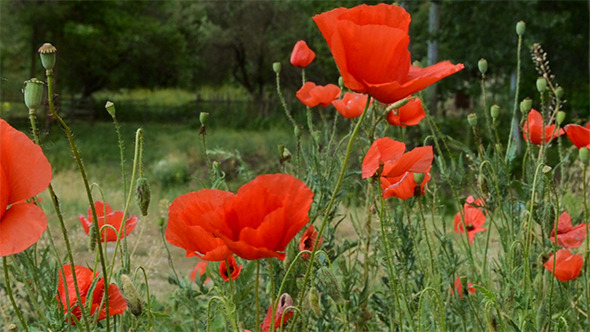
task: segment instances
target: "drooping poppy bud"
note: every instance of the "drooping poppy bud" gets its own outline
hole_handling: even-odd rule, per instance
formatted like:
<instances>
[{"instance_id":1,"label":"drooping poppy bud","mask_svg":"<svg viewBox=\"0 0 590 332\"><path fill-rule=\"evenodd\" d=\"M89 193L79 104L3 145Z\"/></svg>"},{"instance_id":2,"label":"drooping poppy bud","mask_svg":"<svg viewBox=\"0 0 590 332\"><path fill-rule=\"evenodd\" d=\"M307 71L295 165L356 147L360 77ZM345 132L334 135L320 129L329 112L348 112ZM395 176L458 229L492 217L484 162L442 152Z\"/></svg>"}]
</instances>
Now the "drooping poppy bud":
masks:
<instances>
[{"instance_id":1,"label":"drooping poppy bud","mask_svg":"<svg viewBox=\"0 0 590 332\"><path fill-rule=\"evenodd\" d=\"M147 179L143 177L139 177L136 182L136 189L135 194L136 202L141 211L143 216L147 216L151 196L149 183L148 183Z\"/></svg>"},{"instance_id":2,"label":"drooping poppy bud","mask_svg":"<svg viewBox=\"0 0 590 332\"><path fill-rule=\"evenodd\" d=\"M122 273L121 277L122 289L125 300L126 299L128 307L133 315L137 317L137 316L141 315L142 311L142 302L136 288L131 280L128 275Z\"/></svg>"}]
</instances>

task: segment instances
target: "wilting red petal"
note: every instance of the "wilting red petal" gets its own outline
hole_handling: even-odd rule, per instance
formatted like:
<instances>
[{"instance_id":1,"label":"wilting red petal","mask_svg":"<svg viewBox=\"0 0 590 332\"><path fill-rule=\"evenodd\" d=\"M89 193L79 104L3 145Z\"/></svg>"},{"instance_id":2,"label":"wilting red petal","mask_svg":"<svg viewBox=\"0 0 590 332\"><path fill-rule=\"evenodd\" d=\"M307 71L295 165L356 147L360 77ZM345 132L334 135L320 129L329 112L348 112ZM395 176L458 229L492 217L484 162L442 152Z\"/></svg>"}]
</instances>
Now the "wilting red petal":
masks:
<instances>
[{"instance_id":1,"label":"wilting red petal","mask_svg":"<svg viewBox=\"0 0 590 332\"><path fill-rule=\"evenodd\" d=\"M422 104L421 100L418 98L412 98L407 104L403 106L398 109L389 111L386 118L391 125L404 127L417 125L425 117L425 113Z\"/></svg>"},{"instance_id":2,"label":"wilting red petal","mask_svg":"<svg viewBox=\"0 0 590 332\"><path fill-rule=\"evenodd\" d=\"M290 61L293 66L299 67L303 68L308 66L315 58L316 54L310 49L305 41L299 40L295 45L293 50L291 54Z\"/></svg>"},{"instance_id":3,"label":"wilting red petal","mask_svg":"<svg viewBox=\"0 0 590 332\"><path fill-rule=\"evenodd\" d=\"M557 279L563 282L576 279L580 274L583 263L583 259L582 255L572 255L570 251L565 249L561 249L556 252L555 256L551 255L548 261L543 266L550 272L554 274ZM554 260L555 262L555 271L553 270Z\"/></svg>"},{"instance_id":4,"label":"wilting red petal","mask_svg":"<svg viewBox=\"0 0 590 332\"><path fill-rule=\"evenodd\" d=\"M296 96L303 104L309 107L314 107L320 105L325 107L330 105L335 98L340 94L340 90L337 86L333 84L329 84L325 86L318 86L312 82L307 82L297 91Z\"/></svg>"},{"instance_id":5,"label":"wilting red petal","mask_svg":"<svg viewBox=\"0 0 590 332\"><path fill-rule=\"evenodd\" d=\"M0 256L6 256L18 253L23 251L38 241L42 234L47 229L47 219L45 214L37 205L30 203L18 203L13 205L5 211L0 222Z\"/></svg>"},{"instance_id":6,"label":"wilting red petal","mask_svg":"<svg viewBox=\"0 0 590 332\"><path fill-rule=\"evenodd\" d=\"M579 149L583 147L590 149L590 122L588 122L585 127L579 125L573 124L569 124L564 127L566 133L571 142Z\"/></svg>"},{"instance_id":7,"label":"wilting red petal","mask_svg":"<svg viewBox=\"0 0 590 332\"><path fill-rule=\"evenodd\" d=\"M218 225L222 225L225 217L223 213L223 205L226 199L235 196L232 193L219 190L214 190L204 189L198 192L189 193L181 196L175 199L169 208L169 218L165 234L167 241L174 245L185 249L187 257L192 256L197 256L203 259L211 261L220 261L224 260L230 256L231 252L220 238L208 230L211 223Z\"/></svg>"},{"instance_id":8,"label":"wilting red petal","mask_svg":"<svg viewBox=\"0 0 590 332\"><path fill-rule=\"evenodd\" d=\"M124 231L122 226L123 215L123 211L113 211L107 203L100 201L95 201L94 204L95 209L98 219L98 226L101 231L101 242L113 242L117 241L117 232L120 232L120 238L127 236L135 227L137 223L137 217L133 216L126 219L126 223ZM79 214L79 220L86 234L89 234L90 227L92 223L92 210L89 206L88 211L88 217ZM117 231L110 227L103 227L105 224L113 226Z\"/></svg>"},{"instance_id":9,"label":"wilting red petal","mask_svg":"<svg viewBox=\"0 0 590 332\"><path fill-rule=\"evenodd\" d=\"M367 102L368 96L364 94L353 93L347 92L342 99L332 101L332 104L344 118L353 118L360 117L362 114L364 109Z\"/></svg>"},{"instance_id":10,"label":"wilting red petal","mask_svg":"<svg viewBox=\"0 0 590 332\"><path fill-rule=\"evenodd\" d=\"M572 224L570 214L564 211L560 216L558 220L557 235L557 244L565 248L578 248L584 241L587 235L587 226L584 222L575 227ZM555 228L552 232L552 236L549 240L553 243L555 243Z\"/></svg>"},{"instance_id":11,"label":"wilting red petal","mask_svg":"<svg viewBox=\"0 0 590 332\"><path fill-rule=\"evenodd\" d=\"M564 133L564 129L560 129L554 133L555 125L543 126L543 118L541 114L536 109L531 109L524 124L523 129L523 138L533 144L537 145L541 145L543 141L547 143L556 137L560 136ZM544 140L542 139L544 134Z\"/></svg>"},{"instance_id":12,"label":"wilting red petal","mask_svg":"<svg viewBox=\"0 0 590 332\"><path fill-rule=\"evenodd\" d=\"M397 177L407 172L419 173L423 173L430 168L434 157L432 147L430 146L425 146L421 147L418 147L402 155L397 161L393 162L390 161L385 163L383 171L383 175L387 177Z\"/></svg>"},{"instance_id":13,"label":"wilting red petal","mask_svg":"<svg viewBox=\"0 0 590 332\"><path fill-rule=\"evenodd\" d=\"M310 224L306 230L303 234L300 240L299 247L299 251L303 251L305 250L309 251L313 251L317 241L319 243L317 244L318 248L322 243L322 239L317 240L318 234L313 225ZM310 257L310 253L302 253L301 255L302 259L306 260Z\"/></svg>"},{"instance_id":14,"label":"wilting red petal","mask_svg":"<svg viewBox=\"0 0 590 332\"><path fill-rule=\"evenodd\" d=\"M289 319L293 316L293 312L290 310L286 312L287 308L293 306L293 301L289 294L285 293L280 296L280 297L276 308L274 312L274 330L278 329L283 325L287 323ZM270 332L271 327L271 323L273 320L273 316L272 314L273 310L272 306L269 306L267 313L261 325L262 332Z\"/></svg>"},{"instance_id":15,"label":"wilting red petal","mask_svg":"<svg viewBox=\"0 0 590 332\"><path fill-rule=\"evenodd\" d=\"M220 265L219 270L221 276L224 281L229 281L230 276L232 280L236 280L240 273L242 269L242 265L238 265L234 257L230 256L227 260L221 261ZM228 264L226 263L229 263L229 267L228 269Z\"/></svg>"},{"instance_id":16,"label":"wilting red petal","mask_svg":"<svg viewBox=\"0 0 590 332\"><path fill-rule=\"evenodd\" d=\"M388 137L380 138L374 141L372 145L369 149L363 160L362 167L362 179L373 176L384 162L393 160L396 161L403 155L406 147L404 143L396 141Z\"/></svg>"}]
</instances>

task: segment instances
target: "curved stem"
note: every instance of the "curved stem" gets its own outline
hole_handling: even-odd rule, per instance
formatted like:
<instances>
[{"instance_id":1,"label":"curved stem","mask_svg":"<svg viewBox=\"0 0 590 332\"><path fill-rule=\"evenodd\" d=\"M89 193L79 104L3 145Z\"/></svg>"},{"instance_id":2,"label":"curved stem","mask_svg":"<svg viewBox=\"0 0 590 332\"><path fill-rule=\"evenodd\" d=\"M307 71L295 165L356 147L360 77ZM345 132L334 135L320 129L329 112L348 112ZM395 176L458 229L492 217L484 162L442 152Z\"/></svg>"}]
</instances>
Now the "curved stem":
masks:
<instances>
[{"instance_id":1,"label":"curved stem","mask_svg":"<svg viewBox=\"0 0 590 332\"><path fill-rule=\"evenodd\" d=\"M17 316L24 330L28 332L29 330L26 322L23 317L21 312L19 309L13 296L11 283L10 280L8 271L7 258L3 256L2 259L4 272L4 276L6 284L6 288L7 294L11 302Z\"/></svg>"}]
</instances>

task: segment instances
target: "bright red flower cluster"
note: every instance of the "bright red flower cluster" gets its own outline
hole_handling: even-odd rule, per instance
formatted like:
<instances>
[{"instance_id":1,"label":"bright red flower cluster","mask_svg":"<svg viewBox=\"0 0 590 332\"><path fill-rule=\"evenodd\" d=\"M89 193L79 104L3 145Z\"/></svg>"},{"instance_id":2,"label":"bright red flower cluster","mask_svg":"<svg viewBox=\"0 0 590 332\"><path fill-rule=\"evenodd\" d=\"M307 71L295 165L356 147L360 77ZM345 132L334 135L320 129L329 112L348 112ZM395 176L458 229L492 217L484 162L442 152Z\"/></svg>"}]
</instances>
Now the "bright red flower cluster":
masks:
<instances>
[{"instance_id":1,"label":"bright red flower cluster","mask_svg":"<svg viewBox=\"0 0 590 332\"><path fill-rule=\"evenodd\" d=\"M261 175L240 188L236 194L226 191L207 189L183 195L174 200L169 209L169 219L165 235L168 242L186 250L187 256L198 256L205 260L220 261L227 259L234 253L240 257L250 260L269 257L276 257L282 260L285 256L284 251L288 243L309 221L308 213L314 194L304 183L290 175L283 174Z\"/></svg>"},{"instance_id":2,"label":"bright red flower cluster","mask_svg":"<svg viewBox=\"0 0 590 332\"><path fill-rule=\"evenodd\" d=\"M527 141L531 143L536 145L540 145L543 143L547 143L553 139L564 134L564 130L562 129L555 131L555 124L550 125L546 126L543 125L543 118L541 114L536 109L531 109L524 124L523 129L523 138Z\"/></svg>"},{"instance_id":3,"label":"bright red flower cluster","mask_svg":"<svg viewBox=\"0 0 590 332\"><path fill-rule=\"evenodd\" d=\"M458 233L464 233L464 229L466 228L470 245L472 244L476 233L485 231L488 229L480 227L485 223L486 217L484 213L485 209L483 210L484 202L481 198L476 200L475 200L473 196L468 196L463 209L463 217L460 212L456 214L454 220L454 230Z\"/></svg>"},{"instance_id":4,"label":"bright red flower cluster","mask_svg":"<svg viewBox=\"0 0 590 332\"><path fill-rule=\"evenodd\" d=\"M576 279L579 275L581 271L583 263L583 259L582 255L576 255L572 254L569 250L565 249L559 249L555 255L551 255L548 260L543 266L550 272L554 274L557 279L563 282ZM555 264L555 270L553 269Z\"/></svg>"},{"instance_id":5,"label":"bright red flower cluster","mask_svg":"<svg viewBox=\"0 0 590 332\"><path fill-rule=\"evenodd\" d=\"M309 107L314 107L320 105L326 107L330 105L337 97L340 93L340 89L335 84L329 84L325 86L319 86L312 82L306 82L296 93L296 97L305 105Z\"/></svg>"},{"instance_id":6,"label":"bright red flower cluster","mask_svg":"<svg viewBox=\"0 0 590 332\"><path fill-rule=\"evenodd\" d=\"M101 232L101 242L113 242L117 241L118 233L120 238L123 238L129 234L135 227L137 223L137 217L135 216L126 219L125 227L123 227L123 211L113 211L109 204L101 201L95 201L94 206L97 216L99 229L106 225L112 225L116 230L110 227L104 227ZM91 206L88 209L88 217L80 214L79 219L86 233L89 234L90 227L93 223Z\"/></svg>"},{"instance_id":7,"label":"bright red flower cluster","mask_svg":"<svg viewBox=\"0 0 590 332\"><path fill-rule=\"evenodd\" d=\"M573 255L569 250L563 249L559 249L556 254L550 256L544 267L550 272L559 280L563 282L575 279L579 276L583 263L583 255ZM557 231L554 227L550 241L564 248L579 248L586 238L587 234L587 224L582 223L574 227L571 221L571 217L568 212L563 212L558 219L557 224Z\"/></svg>"},{"instance_id":8,"label":"bright red flower cluster","mask_svg":"<svg viewBox=\"0 0 590 332\"><path fill-rule=\"evenodd\" d=\"M103 301L105 290L104 278L99 278L90 294L92 285L99 274L83 266L75 265L72 269L72 265L64 265L63 270L64 274L59 270L58 291L57 298L64 310L64 313L73 315L76 319L68 318L69 323L76 325L76 321L82 318L81 308L90 307L90 313L92 321L99 321L107 318L106 311L106 305ZM121 314L126 310L127 306L126 301L121 294L118 287L113 283L108 286L108 296L109 316ZM81 298L77 298L74 282L74 274L75 274Z\"/></svg>"},{"instance_id":9,"label":"bright red flower cluster","mask_svg":"<svg viewBox=\"0 0 590 332\"><path fill-rule=\"evenodd\" d=\"M37 242L47 227L47 219L43 211L35 204L26 201L46 189L49 185L52 175L52 169L47 159L40 148L23 133L15 129L4 120L0 118L0 256L7 256L21 252Z\"/></svg>"}]
</instances>

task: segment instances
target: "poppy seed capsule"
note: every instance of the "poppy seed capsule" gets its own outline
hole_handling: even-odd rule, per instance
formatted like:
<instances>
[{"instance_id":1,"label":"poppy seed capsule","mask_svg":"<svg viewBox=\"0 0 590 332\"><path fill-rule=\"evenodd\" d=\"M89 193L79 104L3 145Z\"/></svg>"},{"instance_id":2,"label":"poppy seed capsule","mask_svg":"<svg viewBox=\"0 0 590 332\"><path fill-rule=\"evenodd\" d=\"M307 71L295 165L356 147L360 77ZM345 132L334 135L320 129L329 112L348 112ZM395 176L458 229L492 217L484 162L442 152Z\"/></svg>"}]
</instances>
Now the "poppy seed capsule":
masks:
<instances>
[{"instance_id":1,"label":"poppy seed capsule","mask_svg":"<svg viewBox=\"0 0 590 332\"><path fill-rule=\"evenodd\" d=\"M474 113L472 113L467 116L467 120L469 124L471 127L475 127L477 124L477 115Z\"/></svg>"},{"instance_id":2,"label":"poppy seed capsule","mask_svg":"<svg viewBox=\"0 0 590 332\"><path fill-rule=\"evenodd\" d=\"M425 176L425 174L423 173L414 173L413 175L414 181L415 181L417 185L421 185L424 180Z\"/></svg>"},{"instance_id":3,"label":"poppy seed capsule","mask_svg":"<svg viewBox=\"0 0 590 332\"><path fill-rule=\"evenodd\" d=\"M520 109L523 114L528 114L530 111L532 107L532 100L528 97L521 101L520 105Z\"/></svg>"},{"instance_id":4,"label":"poppy seed capsule","mask_svg":"<svg viewBox=\"0 0 590 332\"><path fill-rule=\"evenodd\" d=\"M520 36L522 36L524 33L526 29L526 25L524 21L518 21L516 25L516 33Z\"/></svg>"},{"instance_id":5,"label":"poppy seed capsule","mask_svg":"<svg viewBox=\"0 0 590 332\"><path fill-rule=\"evenodd\" d=\"M25 104L29 110L35 110L39 108L43 100L44 88L44 83L36 78L33 78L24 82L24 87L23 91L24 95L24 100Z\"/></svg>"},{"instance_id":6,"label":"poppy seed capsule","mask_svg":"<svg viewBox=\"0 0 590 332\"><path fill-rule=\"evenodd\" d=\"M547 82L544 77L539 77L536 81L536 86L538 91L541 93L545 91L547 87Z\"/></svg>"},{"instance_id":7,"label":"poppy seed capsule","mask_svg":"<svg viewBox=\"0 0 590 332\"><path fill-rule=\"evenodd\" d=\"M321 303L320 296L319 292L316 287L312 287L309 292L308 296L308 300L310 307L315 315L320 317L322 313L321 308Z\"/></svg>"},{"instance_id":8,"label":"poppy seed capsule","mask_svg":"<svg viewBox=\"0 0 590 332\"><path fill-rule=\"evenodd\" d=\"M274 62L272 66L273 66L273 71L278 74L279 73L281 72L282 66L280 62Z\"/></svg>"},{"instance_id":9,"label":"poppy seed capsule","mask_svg":"<svg viewBox=\"0 0 590 332\"><path fill-rule=\"evenodd\" d=\"M498 105L494 105L490 107L490 112L492 119L496 120L499 115L500 107Z\"/></svg>"},{"instance_id":10,"label":"poppy seed capsule","mask_svg":"<svg viewBox=\"0 0 590 332\"><path fill-rule=\"evenodd\" d=\"M207 112L200 112L199 117L200 122L202 126L206 126L208 124L209 118L209 113Z\"/></svg>"},{"instance_id":11,"label":"poppy seed capsule","mask_svg":"<svg viewBox=\"0 0 590 332\"><path fill-rule=\"evenodd\" d=\"M482 58L478 61L478 68L482 75L485 75L487 71L488 67L488 64L486 59Z\"/></svg>"},{"instance_id":12,"label":"poppy seed capsule","mask_svg":"<svg viewBox=\"0 0 590 332\"><path fill-rule=\"evenodd\" d=\"M587 164L589 159L589 150L587 147L583 147L579 149L579 158L582 162L583 164Z\"/></svg>"},{"instance_id":13,"label":"poppy seed capsule","mask_svg":"<svg viewBox=\"0 0 590 332\"><path fill-rule=\"evenodd\" d=\"M561 125L565 119L566 113L563 111L558 111L556 117L556 123L559 125Z\"/></svg>"},{"instance_id":14,"label":"poppy seed capsule","mask_svg":"<svg viewBox=\"0 0 590 332\"><path fill-rule=\"evenodd\" d=\"M135 194L136 202L141 211L143 216L147 216L151 196L149 183L148 183L146 178L141 177L136 180L136 190Z\"/></svg>"},{"instance_id":15,"label":"poppy seed capsule","mask_svg":"<svg viewBox=\"0 0 590 332\"><path fill-rule=\"evenodd\" d=\"M555 91L555 95L557 99L562 99L562 98L564 94L564 89L561 87L557 87Z\"/></svg>"},{"instance_id":16,"label":"poppy seed capsule","mask_svg":"<svg viewBox=\"0 0 590 332\"><path fill-rule=\"evenodd\" d=\"M116 117L116 111L114 103L110 101L107 101L105 105L105 108L110 115L113 119Z\"/></svg>"},{"instance_id":17,"label":"poppy seed capsule","mask_svg":"<svg viewBox=\"0 0 590 332\"><path fill-rule=\"evenodd\" d=\"M126 300L129 308L132 314L136 316L141 315L142 311L142 306L141 302L142 302L136 289L128 275L124 274L121 275L122 289L123 293Z\"/></svg>"},{"instance_id":18,"label":"poppy seed capsule","mask_svg":"<svg viewBox=\"0 0 590 332\"><path fill-rule=\"evenodd\" d=\"M56 60L56 54L57 50L52 44L48 43L44 43L38 50L38 52L40 55L41 61L44 68L49 71L53 70Z\"/></svg>"}]
</instances>

